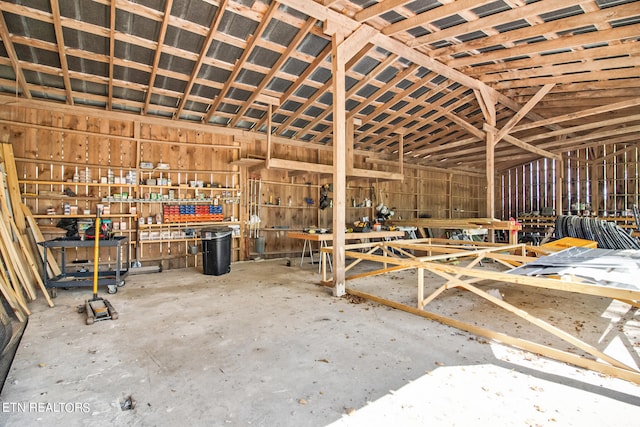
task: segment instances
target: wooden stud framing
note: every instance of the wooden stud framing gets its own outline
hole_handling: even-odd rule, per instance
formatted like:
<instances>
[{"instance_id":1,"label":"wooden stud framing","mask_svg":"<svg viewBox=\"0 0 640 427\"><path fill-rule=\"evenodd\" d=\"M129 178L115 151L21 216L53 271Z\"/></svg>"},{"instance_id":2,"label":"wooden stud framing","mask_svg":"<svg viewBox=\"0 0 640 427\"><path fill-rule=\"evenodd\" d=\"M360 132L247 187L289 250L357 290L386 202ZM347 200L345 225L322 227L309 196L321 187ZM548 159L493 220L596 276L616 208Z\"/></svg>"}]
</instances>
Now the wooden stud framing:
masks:
<instances>
[{"instance_id":1,"label":"wooden stud framing","mask_svg":"<svg viewBox=\"0 0 640 427\"><path fill-rule=\"evenodd\" d=\"M635 301L640 300L640 292L629 289L596 286L579 282L549 278L539 278L477 269L472 267L488 254L510 252L517 248L524 254L525 245L500 246L469 242L471 246L463 248L458 241L423 239L417 242L413 240L371 243L367 244L349 245L347 249L370 249L364 253L359 250L351 250L346 253L354 260L352 264L364 260L373 261L382 264L382 268L347 277L346 280L383 274L400 269L416 269L418 288L418 307L412 307L357 290L346 288L347 293L360 296L459 328L501 342L565 362L640 384L640 371L605 353L575 336L507 302L493 296L472 284L480 280L490 280L513 285L567 291L616 299ZM425 311L427 304L448 289L457 287L464 288L501 308L514 314L558 338L582 350L593 358L580 356L505 334ZM446 283L425 299L424 295L424 270L445 278ZM430 255L418 258L414 257L404 258L394 257L392 249L398 250L404 248L419 248ZM434 262L442 258L472 259L466 267ZM375 255L374 250L382 250L384 255ZM325 252L330 252L333 248L321 248ZM441 252L441 255L431 255L433 251ZM520 259L526 263L526 256Z\"/></svg>"}]
</instances>

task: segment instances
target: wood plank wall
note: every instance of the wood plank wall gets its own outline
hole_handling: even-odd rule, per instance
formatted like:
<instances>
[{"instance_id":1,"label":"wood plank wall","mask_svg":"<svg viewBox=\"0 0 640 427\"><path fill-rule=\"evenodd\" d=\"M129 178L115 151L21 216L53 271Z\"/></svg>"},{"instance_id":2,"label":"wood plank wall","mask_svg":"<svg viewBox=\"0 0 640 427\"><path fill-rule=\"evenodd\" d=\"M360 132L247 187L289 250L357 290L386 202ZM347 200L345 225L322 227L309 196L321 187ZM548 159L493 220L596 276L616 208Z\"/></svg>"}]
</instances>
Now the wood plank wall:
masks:
<instances>
[{"instance_id":1,"label":"wood plank wall","mask_svg":"<svg viewBox=\"0 0 640 427\"><path fill-rule=\"evenodd\" d=\"M133 119L129 120L40 109L18 107L0 108L1 136L13 145L24 200L35 215L44 215L50 207L58 214L63 214L65 203L77 208L80 215L86 210L95 216L97 204L108 205L112 215L123 215L112 220L126 224L117 234L128 235L132 243L132 254L136 252L133 243L136 239L136 219L131 214L133 206L137 208L139 216L146 218L162 215L164 203L151 203L154 192L158 199L169 192L169 187L139 185L135 182L126 186L99 184L112 173L124 184L126 174L135 171L138 182L144 183L145 179L163 177L171 180L174 190L195 201L196 191L191 189L177 190L177 186L188 186L191 180L201 180L209 184L240 188L242 184L239 168L230 163L239 157L239 145L233 141L233 136L195 130L146 123ZM141 242L142 261L162 263L163 269L202 264L197 255L190 254L188 248L198 241L188 242L183 240L173 242ZM46 238L62 236L65 232L56 226L59 219L38 219ZM161 235L183 228L178 225L158 224L153 228L145 225L143 229L149 232L158 231ZM140 162L161 163L167 164L168 170L146 170L140 168ZM240 217L240 205L224 204L225 217ZM89 250L77 249L71 255L72 259L91 259L92 255ZM115 194L129 193L133 201L104 201ZM234 260L241 257L241 239L235 239ZM217 190L210 190L205 196L223 194ZM65 190L70 190L76 195L71 197L64 195ZM135 202L146 197L150 201L142 203ZM80 182L73 181L80 176Z\"/></svg>"},{"instance_id":2,"label":"wood plank wall","mask_svg":"<svg viewBox=\"0 0 640 427\"><path fill-rule=\"evenodd\" d=\"M566 152L563 156L563 167L562 202L564 214L588 212L600 216L630 216L633 205L640 205L640 182L638 177L640 170L640 148L636 145L604 145ZM545 207L555 207L555 185L557 162L545 159L516 167L505 171L501 174L499 194L501 194L501 214L503 218L514 217L541 211Z\"/></svg>"},{"instance_id":3,"label":"wood plank wall","mask_svg":"<svg viewBox=\"0 0 640 427\"><path fill-rule=\"evenodd\" d=\"M302 242L286 238L286 231L314 227L331 229L332 225L332 210L318 210L321 185L333 182L330 175L268 169L252 166L238 166L232 163L240 158L266 158L266 143L263 137L253 138L250 133L237 134L219 134L203 126L197 128L168 124L148 123L136 116L75 113L68 108L63 111L13 106L0 106L0 135L14 144L20 180L45 181L49 184L22 184L25 200L35 214L44 214L53 201L57 212L62 212L63 198L38 197L34 194L62 193L77 172L91 172L91 180L100 180L111 169L116 175L122 171L135 170L139 181L145 182L147 177L170 178L173 186L187 184L189 180L200 179L217 185L237 187L241 195L239 206L232 207L241 227L241 237L234 240L234 260L247 259L255 250L255 242L250 238L249 227L251 179L263 182L258 199L261 205L261 234L265 239L265 257L298 256ZM482 176L406 165L404 181L386 181L373 178L349 178L347 185L347 221L354 222L365 217L375 220L375 206L382 202L395 212L395 218L412 218L423 216L450 218L485 216L485 184ZM141 244L141 262L162 262L164 269L200 265L199 256L188 255L188 244L164 242L156 244ZM274 144L272 157L322 164L331 164L332 152L321 148L292 145ZM111 194L112 187L72 185L78 192L78 197L73 199L81 213L85 208L95 213L95 205ZM147 217L162 213L162 203L144 203L140 205L140 216ZM140 162L167 163L171 172L149 171L139 168ZM153 186L139 185L129 190L134 198L143 199L154 191ZM112 213L126 215L131 211L131 202L110 203ZM370 167L363 155L357 154L353 160L356 168ZM127 233L135 240L135 220L127 217ZM395 171L398 167L378 164L377 170ZM55 221L40 220L44 224L55 230ZM89 254L77 253L78 258L89 258Z\"/></svg>"}]
</instances>

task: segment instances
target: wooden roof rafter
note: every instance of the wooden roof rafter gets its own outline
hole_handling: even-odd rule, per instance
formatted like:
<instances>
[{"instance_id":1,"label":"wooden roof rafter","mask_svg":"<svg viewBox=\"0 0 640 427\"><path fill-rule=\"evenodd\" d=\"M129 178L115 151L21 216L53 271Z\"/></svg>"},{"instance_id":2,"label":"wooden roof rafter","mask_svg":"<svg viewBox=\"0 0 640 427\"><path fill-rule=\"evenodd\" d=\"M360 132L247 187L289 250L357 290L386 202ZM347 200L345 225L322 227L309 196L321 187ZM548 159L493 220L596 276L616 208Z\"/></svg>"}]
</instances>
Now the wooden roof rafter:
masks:
<instances>
[{"instance_id":1,"label":"wooden roof rafter","mask_svg":"<svg viewBox=\"0 0 640 427\"><path fill-rule=\"evenodd\" d=\"M363 109L370 105L374 105L376 99L382 94L391 90L401 81L405 79L412 79L418 81L417 77L413 75L420 67L416 64L412 64L401 70L390 80L382 86L380 86L370 97L370 102L364 102L352 110L347 112L347 119L355 118L356 115L360 114ZM321 140L332 133L332 129L330 127L316 137ZM405 91L403 93L410 93L413 91Z\"/></svg>"},{"instance_id":2,"label":"wooden roof rafter","mask_svg":"<svg viewBox=\"0 0 640 427\"><path fill-rule=\"evenodd\" d=\"M333 85L333 78L330 78L321 88L315 91L313 95L309 96L308 100L299 108L298 113L292 114L281 124L277 126L280 129L288 127L296 120L310 107L315 103L320 96L327 92L330 92ZM361 50L347 62L347 68L351 68L356 63L366 55L366 50ZM332 108L329 105L329 110ZM299 133L300 129L296 132Z\"/></svg>"},{"instance_id":3,"label":"wooden roof rafter","mask_svg":"<svg viewBox=\"0 0 640 427\"><path fill-rule=\"evenodd\" d=\"M219 26L225 11L228 0L220 0L217 10L213 18L208 32L199 53L184 91L184 93L180 100L179 104L173 117L174 119L179 119L193 87L202 66L204 60L217 32Z\"/></svg>"},{"instance_id":4,"label":"wooden roof rafter","mask_svg":"<svg viewBox=\"0 0 640 427\"><path fill-rule=\"evenodd\" d=\"M523 28L516 29L509 31L460 43L433 50L433 56L444 58L448 57L452 58L457 54L469 51L481 51L494 46L503 45L509 43L513 46L526 44L525 40L544 34L561 33L591 25L595 22L600 22L613 19L622 19L631 17L637 15L637 6L630 4L623 4L605 9L588 12L534 25L530 25ZM453 65L448 60L446 64Z\"/></svg>"},{"instance_id":5,"label":"wooden roof rafter","mask_svg":"<svg viewBox=\"0 0 640 427\"><path fill-rule=\"evenodd\" d=\"M416 38L407 44L411 47L415 47L425 45L440 40L445 40L454 39L458 36L493 27L502 23L522 19L531 18L539 15L557 10L567 6L560 0L531 3L524 6L487 16L479 19L455 26ZM575 5L579 5L583 3L591 3L593 0L578 0L571 2Z\"/></svg>"},{"instance_id":6,"label":"wooden roof rafter","mask_svg":"<svg viewBox=\"0 0 640 427\"><path fill-rule=\"evenodd\" d=\"M156 76L158 72L158 67L161 55L162 55L162 47L164 44L164 40L166 36L166 31L169 24L170 14L173 2L173 0L167 0L159 33L154 56L152 69L151 71L143 108L141 110L141 115L146 115L149 107L155 83Z\"/></svg>"},{"instance_id":7,"label":"wooden roof rafter","mask_svg":"<svg viewBox=\"0 0 640 427\"><path fill-rule=\"evenodd\" d=\"M355 139L355 143L367 148L370 144L364 143L365 139L378 137L377 130L386 125L387 121L375 121L375 118L387 112L389 108L401 102L406 101L410 98L410 95L423 87L423 82L427 77L432 79L436 75L430 72L421 79L412 74L411 77L414 77L412 84L403 90L396 92L392 98L381 104L376 105L372 103L375 107L372 111L362 118L363 123L370 125L367 129L360 132ZM411 98L409 102L412 108L419 105L427 99L435 95L440 88L434 85L430 90L423 93L416 98Z\"/></svg>"},{"instance_id":8,"label":"wooden roof rafter","mask_svg":"<svg viewBox=\"0 0 640 427\"><path fill-rule=\"evenodd\" d=\"M394 133L397 133L397 129L404 128L405 136L405 142L410 139L406 135L416 132L416 130L426 125L425 121L408 114L409 111L418 106L424 106L420 116L422 116L434 110L434 114L429 115L428 120L431 125L430 130L433 131L445 125L445 120L437 121L440 117L444 117L444 112L439 108L441 105L457 99L456 103L464 104L469 98L464 99L463 95L468 89L462 86L449 92L432 103L427 103L428 99L441 92L451 83L446 81L441 84L439 88L435 88L410 101L396 112L395 116L390 116L379 122L375 126L368 130L368 134L375 134L375 138L382 139ZM391 122L396 121L398 116L402 117L402 120L392 125ZM418 121L412 126L407 126L411 121ZM358 141L362 139L360 134ZM373 113L382 114L378 111ZM376 132L384 128L381 132Z\"/></svg>"},{"instance_id":9,"label":"wooden roof rafter","mask_svg":"<svg viewBox=\"0 0 640 427\"><path fill-rule=\"evenodd\" d=\"M0 10L0 38L2 41L9 57L13 71L16 77L16 95L19 87L22 92L22 95L29 99L31 98L31 93L28 86L14 47L7 26L2 10Z\"/></svg>"},{"instance_id":10,"label":"wooden roof rafter","mask_svg":"<svg viewBox=\"0 0 640 427\"><path fill-rule=\"evenodd\" d=\"M391 55L379 64L368 77L362 79L347 91L346 98L352 98L360 89L373 80L378 73L385 69L397 60L397 56ZM317 124L326 119L326 117L332 113L331 109L329 108L319 115L301 130L300 133L303 134L310 132ZM347 118L353 117L347 111L347 113Z\"/></svg>"},{"instance_id":11,"label":"wooden roof rafter","mask_svg":"<svg viewBox=\"0 0 640 427\"><path fill-rule=\"evenodd\" d=\"M221 91L215 99L210 105L203 121L205 122L209 122L212 116L216 113L224 98L242 69L245 63L257 45L257 41L259 40L270 21L271 17L274 15L278 8L278 2L272 2L264 16L261 18L260 23L254 34L250 36L246 46L242 53L241 57L237 61L232 71L231 75L227 78L226 82Z\"/></svg>"},{"instance_id":12,"label":"wooden roof rafter","mask_svg":"<svg viewBox=\"0 0 640 427\"><path fill-rule=\"evenodd\" d=\"M408 18L387 26L381 30L382 34L391 35L420 26L427 27L431 30L438 27L429 26L431 23L445 16L449 16L462 13L471 8L481 6L485 4L493 2L495 0L460 0L456 1L445 1L441 7L431 9L422 13Z\"/></svg>"},{"instance_id":13,"label":"wooden roof rafter","mask_svg":"<svg viewBox=\"0 0 640 427\"><path fill-rule=\"evenodd\" d=\"M58 0L50 0L52 11L53 22L59 59L61 64L62 74L66 95L67 103L73 106L74 102L71 84L69 76L69 70L65 50L65 45L60 16L60 12L58 2Z\"/></svg>"},{"instance_id":14,"label":"wooden roof rafter","mask_svg":"<svg viewBox=\"0 0 640 427\"><path fill-rule=\"evenodd\" d=\"M109 57L108 61L109 65L109 79L107 101L106 106L108 110L112 110L113 104L113 83L114 69L115 47L115 32L116 12L117 10L115 2L112 1L110 5L109 33Z\"/></svg>"},{"instance_id":15,"label":"wooden roof rafter","mask_svg":"<svg viewBox=\"0 0 640 427\"><path fill-rule=\"evenodd\" d=\"M229 124L233 127L249 108L271 80L279 71L282 66L295 50L302 41L310 29L315 25L316 21L314 18L308 18L303 27L301 27L299 31L287 49L281 56L250 97L243 105L239 111L235 119Z\"/></svg>"},{"instance_id":16,"label":"wooden roof rafter","mask_svg":"<svg viewBox=\"0 0 640 427\"><path fill-rule=\"evenodd\" d=\"M7 93L24 92L24 97L50 95L51 102L65 102L116 110L139 111L147 117L163 117L190 122L203 122L208 114L204 107L220 101L214 118L204 124L263 133L267 107L256 100L258 94L279 98L282 106L275 111L277 132L287 138L296 137L308 146L332 144L331 102L326 97L309 100L308 95L323 89L331 69L328 27L343 29L347 42L356 36L370 44L365 58L345 72L349 82L347 119L362 119L378 112L384 125L372 121L356 129L354 137L363 147L383 155L397 148L396 139L388 130L403 132L406 152L406 161L429 163L433 158L440 167L460 161L475 165L484 156L478 140L482 134L482 110L498 130L521 110L544 84L557 84L508 134L524 142L533 135L558 131L570 141L591 131L578 126L640 114L640 105L558 121L548 119L633 100L640 95L640 17L639 0L600 1L586 0L493 1L447 0L425 3L402 0L359 2L352 0L283 0L277 3L261 0L248 3L236 0L192 2L189 12L170 1L157 3L126 0L87 0L79 7L51 0L35 4L0 0L0 10L7 21L3 38L10 48L0 56L0 89ZM416 84L415 76L428 70L440 81L448 80L480 94L477 100L434 105L439 121L421 131L409 120L408 111L389 103L410 84ZM221 4L230 23L212 31L211 22ZM410 67L421 70L396 86L388 83ZM528 158L521 148L497 146L496 159L518 152ZM214 37L221 50L203 49L202 40ZM386 70L379 63L393 55L399 59ZM432 118L420 119L429 107L428 103L414 115L424 122ZM254 53L259 49L267 52L262 62ZM269 26L261 37L254 34L263 26ZM128 21L114 24L114 14ZM549 140L537 139L531 145L543 144Z\"/></svg>"}]
</instances>

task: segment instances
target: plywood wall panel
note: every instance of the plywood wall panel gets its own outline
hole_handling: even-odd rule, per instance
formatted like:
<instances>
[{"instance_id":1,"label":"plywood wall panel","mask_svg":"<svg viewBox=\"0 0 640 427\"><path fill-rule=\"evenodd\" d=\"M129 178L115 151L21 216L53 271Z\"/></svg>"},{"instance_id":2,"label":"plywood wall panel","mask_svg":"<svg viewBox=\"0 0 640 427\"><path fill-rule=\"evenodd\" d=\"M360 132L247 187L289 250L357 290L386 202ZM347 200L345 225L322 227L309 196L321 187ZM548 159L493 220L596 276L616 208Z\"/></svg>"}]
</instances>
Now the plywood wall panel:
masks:
<instances>
[{"instance_id":1,"label":"plywood wall panel","mask_svg":"<svg viewBox=\"0 0 640 427\"><path fill-rule=\"evenodd\" d=\"M240 158L240 150L228 148L236 142L234 136L177 127L145 123L137 118L130 120L121 120L111 117L70 115L29 109L32 121L45 128L39 129L17 126L15 132L32 132L38 136L33 140L47 140L45 144L35 143L23 152L25 157L51 160L53 166L32 167L28 173L40 178L48 173L52 180L62 180L66 170L75 170L71 165L100 165L99 174L92 179L98 179L110 168L119 169L138 168L140 161L169 163L170 175L174 185L196 178L229 187L234 186L247 189L246 182L241 182L238 167L230 164L232 160ZM382 201L406 218L428 214L435 218L452 218L455 205L466 216L475 216L481 209L485 197L482 180L477 177L456 178L456 173L407 167L405 181L387 181L365 178L348 181L348 205L353 198L358 207L349 206L348 219L353 221L366 216L373 219L375 215L375 205ZM303 174L278 170L243 170L244 179L250 176L261 177L264 182L271 181L273 185L264 185L259 200L270 205L261 210L267 251L275 256L299 254L300 242L286 238L285 227L300 229L307 227L332 228L332 209L318 210L320 184L332 183L332 177L314 173ZM313 163L332 164L332 151L296 145L273 144L274 157ZM186 257L186 244L144 244L143 260L163 260L172 265L187 265L195 262L195 257ZM266 142L264 138L252 140L248 135L240 135L242 153L266 158ZM145 215L159 213L162 207L161 203L140 203ZM248 216L247 190L243 196L243 209L237 206L236 215ZM364 168L371 167L359 153L354 159L354 166ZM113 208L125 213L131 205L125 203L112 203ZM395 165L378 166L376 170L396 170ZM134 138L134 129L139 126L139 143ZM371 199L371 207L362 206L366 198ZM141 170L140 179L148 177L149 173ZM149 192L153 189L140 187L140 191ZM313 204L307 204L307 199L313 200ZM140 157L136 157L139 145ZM275 205L280 198L280 206Z\"/></svg>"}]
</instances>

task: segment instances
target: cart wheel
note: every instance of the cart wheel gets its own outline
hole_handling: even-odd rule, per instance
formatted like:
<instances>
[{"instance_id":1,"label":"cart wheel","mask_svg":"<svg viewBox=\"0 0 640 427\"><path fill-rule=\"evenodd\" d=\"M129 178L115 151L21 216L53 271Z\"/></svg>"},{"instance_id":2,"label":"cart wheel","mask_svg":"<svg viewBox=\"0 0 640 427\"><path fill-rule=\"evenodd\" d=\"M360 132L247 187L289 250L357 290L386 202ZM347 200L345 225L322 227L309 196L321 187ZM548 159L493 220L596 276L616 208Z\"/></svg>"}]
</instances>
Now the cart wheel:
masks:
<instances>
[{"instance_id":1,"label":"cart wheel","mask_svg":"<svg viewBox=\"0 0 640 427\"><path fill-rule=\"evenodd\" d=\"M48 288L48 292L50 297L52 298L56 298L57 296L57 288L53 287L52 288Z\"/></svg>"},{"instance_id":2,"label":"cart wheel","mask_svg":"<svg viewBox=\"0 0 640 427\"><path fill-rule=\"evenodd\" d=\"M113 294L117 293L117 286L113 285L108 285L108 292L109 294Z\"/></svg>"},{"instance_id":3,"label":"cart wheel","mask_svg":"<svg viewBox=\"0 0 640 427\"><path fill-rule=\"evenodd\" d=\"M121 282L116 286L121 287L125 286L126 283L125 280L121 280Z\"/></svg>"}]
</instances>

